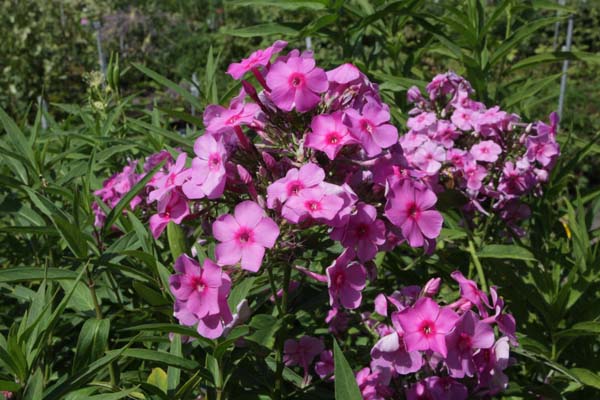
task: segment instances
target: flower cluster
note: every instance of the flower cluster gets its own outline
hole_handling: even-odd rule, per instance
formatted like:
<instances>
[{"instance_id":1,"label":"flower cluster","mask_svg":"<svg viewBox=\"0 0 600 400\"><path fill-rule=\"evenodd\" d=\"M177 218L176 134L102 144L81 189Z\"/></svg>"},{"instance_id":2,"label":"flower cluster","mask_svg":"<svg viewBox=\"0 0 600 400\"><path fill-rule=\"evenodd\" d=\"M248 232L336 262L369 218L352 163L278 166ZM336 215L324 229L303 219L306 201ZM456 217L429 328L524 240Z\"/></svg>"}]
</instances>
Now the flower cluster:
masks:
<instances>
[{"instance_id":1,"label":"flower cluster","mask_svg":"<svg viewBox=\"0 0 600 400\"><path fill-rule=\"evenodd\" d=\"M466 214L477 212L487 215L494 213L517 233L522 233L515 223L529 216L531 210L519 199L524 195L539 191L542 183L546 182L559 154L559 146L556 140L557 117L555 113L550 115L551 126L540 121L532 124L521 123L517 115L508 113L495 106L491 108L469 98L473 91L469 82L451 72L436 76L426 87L428 98L424 97L415 86L408 91L408 100L415 105L406 124L410 131L400 139L406 163L421 175L450 189L460 190L468 200L464 208ZM438 186L437 190L444 190Z\"/></svg>"},{"instance_id":2,"label":"flower cluster","mask_svg":"<svg viewBox=\"0 0 600 400\"><path fill-rule=\"evenodd\" d=\"M395 292L388 296L381 294L375 299L375 313L389 318L391 323L377 323L376 330L381 337L371 351L371 365L359 372L356 378L365 399L374 400L393 398L392 381L402 376L418 373L427 376L406 389L406 397L411 400L424 399L466 399L475 396L491 396L507 388L508 377L502 372L509 364L509 345L517 345L515 319L504 310L504 303L493 286L490 290L490 296L479 289L476 283L466 278L456 270L452 275L460 287L460 297L453 303L443 306L433 299L439 290L440 282L439 277L430 281L422 288L411 286ZM376 321L370 317L371 326Z\"/></svg>"}]
</instances>

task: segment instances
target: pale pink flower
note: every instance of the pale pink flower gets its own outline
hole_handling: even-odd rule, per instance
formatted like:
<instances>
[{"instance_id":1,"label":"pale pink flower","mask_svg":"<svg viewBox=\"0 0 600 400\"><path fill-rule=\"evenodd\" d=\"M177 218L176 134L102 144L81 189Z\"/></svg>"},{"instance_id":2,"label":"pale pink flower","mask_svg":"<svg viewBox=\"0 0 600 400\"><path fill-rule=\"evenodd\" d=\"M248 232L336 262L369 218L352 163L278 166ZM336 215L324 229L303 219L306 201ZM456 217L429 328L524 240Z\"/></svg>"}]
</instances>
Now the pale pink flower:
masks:
<instances>
[{"instance_id":1,"label":"pale pink flower","mask_svg":"<svg viewBox=\"0 0 600 400\"><path fill-rule=\"evenodd\" d=\"M412 154L411 159L414 164L420 169L428 174L433 174L439 171L443 162L446 160L446 150L432 141L428 141L423 144Z\"/></svg>"},{"instance_id":2,"label":"pale pink flower","mask_svg":"<svg viewBox=\"0 0 600 400\"><path fill-rule=\"evenodd\" d=\"M192 166L189 172L189 178L182 186L183 193L190 199L199 199L205 197L212 199L220 197L223 193L226 181L226 176L225 163L227 159L227 152L221 140L209 135L204 135L195 140L194 149L196 156L192 161Z\"/></svg>"},{"instance_id":3,"label":"pale pink flower","mask_svg":"<svg viewBox=\"0 0 600 400\"><path fill-rule=\"evenodd\" d=\"M279 234L279 227L271 218L267 217L263 209L253 201L245 201L236 205L233 216L229 214L220 216L212 225L213 236L220 242L215 249L216 261L221 265L234 265L241 261L241 268L253 272L257 272L261 266L266 248L272 248Z\"/></svg>"},{"instance_id":4,"label":"pale pink flower","mask_svg":"<svg viewBox=\"0 0 600 400\"><path fill-rule=\"evenodd\" d=\"M486 140L475 144L471 147L470 152L474 159L478 161L489 162L495 162L498 158L498 157L502 152L502 148L495 142L490 140Z\"/></svg>"},{"instance_id":5,"label":"pale pink flower","mask_svg":"<svg viewBox=\"0 0 600 400\"><path fill-rule=\"evenodd\" d=\"M420 131L425 130L432 126L437 120L436 114L432 112L422 112L416 116L412 117L407 120L407 127L415 131Z\"/></svg>"},{"instance_id":6,"label":"pale pink flower","mask_svg":"<svg viewBox=\"0 0 600 400\"><path fill-rule=\"evenodd\" d=\"M380 153L383 148L387 148L398 142L398 131L393 125L389 124L390 116L388 107L384 104L369 100L360 113L356 110L352 108L346 110L345 115L349 125L351 134L361 145L365 150L368 156L374 156Z\"/></svg>"},{"instance_id":7,"label":"pale pink flower","mask_svg":"<svg viewBox=\"0 0 600 400\"><path fill-rule=\"evenodd\" d=\"M273 45L265 49L260 49L255 51L247 58L238 63L233 63L229 65L227 72L234 79L239 80L247 72L258 68L267 66L272 56L277 53L287 46L287 42L278 39Z\"/></svg>"},{"instance_id":8,"label":"pale pink flower","mask_svg":"<svg viewBox=\"0 0 600 400\"><path fill-rule=\"evenodd\" d=\"M286 202L288 198L298 195L304 189L317 187L324 180L325 174L322 168L315 164L309 162L299 169L295 168L288 170L285 177L278 180L269 185L267 189L267 204L269 208L275 208L278 204L282 204Z\"/></svg>"},{"instance_id":9,"label":"pale pink flower","mask_svg":"<svg viewBox=\"0 0 600 400\"><path fill-rule=\"evenodd\" d=\"M344 199L337 195L329 195L323 188L318 187L301 190L296 196L288 198L282 210L282 216L292 223L299 223L310 218L322 223L327 223L333 220L344 204Z\"/></svg>"},{"instance_id":10,"label":"pale pink flower","mask_svg":"<svg viewBox=\"0 0 600 400\"><path fill-rule=\"evenodd\" d=\"M154 187L154 190L150 191L148 197L148 202L159 201L173 190L181 186L187 178L188 171L185 168L187 157L186 153L180 153L177 158L176 162L164 173L157 173L152 181L150 185Z\"/></svg>"},{"instance_id":11,"label":"pale pink flower","mask_svg":"<svg viewBox=\"0 0 600 400\"><path fill-rule=\"evenodd\" d=\"M151 232L154 238L157 239L171 221L178 225L183 221L183 219L189 215L189 209L186 198L176 191L172 191L167 197L163 197L158 203L158 212L150 217L149 223Z\"/></svg>"}]
</instances>

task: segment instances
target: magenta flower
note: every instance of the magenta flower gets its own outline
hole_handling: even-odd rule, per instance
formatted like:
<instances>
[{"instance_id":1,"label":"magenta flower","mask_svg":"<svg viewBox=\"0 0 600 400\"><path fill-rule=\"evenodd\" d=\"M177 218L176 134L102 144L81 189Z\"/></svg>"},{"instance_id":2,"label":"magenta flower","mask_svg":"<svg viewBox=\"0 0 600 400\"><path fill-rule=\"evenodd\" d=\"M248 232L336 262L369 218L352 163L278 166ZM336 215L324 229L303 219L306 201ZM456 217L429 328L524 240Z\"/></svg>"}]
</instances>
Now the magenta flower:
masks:
<instances>
[{"instance_id":1,"label":"magenta flower","mask_svg":"<svg viewBox=\"0 0 600 400\"><path fill-rule=\"evenodd\" d=\"M234 79L239 80L247 71L253 71L260 66L264 67L268 65L272 56L280 51L287 46L287 42L278 39L273 45L265 49L260 49L254 52L247 58L238 63L233 63L229 65L227 72Z\"/></svg>"},{"instance_id":2,"label":"magenta flower","mask_svg":"<svg viewBox=\"0 0 600 400\"><path fill-rule=\"evenodd\" d=\"M265 248L272 248L279 234L279 227L271 218L267 217L263 209L257 204L251 201L245 201L236 205L233 216L229 214L221 216L212 224L213 236L222 243L216 245L215 254L219 265L234 265L241 261L241 267L247 271L257 272L262 264Z\"/></svg>"},{"instance_id":3,"label":"magenta flower","mask_svg":"<svg viewBox=\"0 0 600 400\"><path fill-rule=\"evenodd\" d=\"M371 367L374 369L387 369L402 375L414 373L420 370L423 364L423 357L419 351L407 351L403 338L403 332L394 331L389 334L381 338L375 345L371 351Z\"/></svg>"},{"instance_id":4,"label":"magenta flower","mask_svg":"<svg viewBox=\"0 0 600 400\"><path fill-rule=\"evenodd\" d=\"M342 113L339 111L329 115L324 114L315 116L312 120L311 125L311 129L306 136L305 142L305 146L325 152L330 160L333 160L344 145L353 142L347 126L342 122Z\"/></svg>"},{"instance_id":5,"label":"magenta flower","mask_svg":"<svg viewBox=\"0 0 600 400\"><path fill-rule=\"evenodd\" d=\"M441 308L436 302L429 298L425 297L418 300L412 308L408 308L398 314L398 321L404 332L404 341L406 345L407 351L422 350L420 351L431 350L439 353L445 358L447 355L447 348L445 338L448 333L452 331L459 317L453 310L447 307Z\"/></svg>"},{"instance_id":6,"label":"magenta flower","mask_svg":"<svg viewBox=\"0 0 600 400\"><path fill-rule=\"evenodd\" d=\"M315 60L312 58L306 58L298 56L291 56L286 60L277 60L271 67L266 76L266 83L271 90L270 97L273 102L280 109L284 111L290 111L295 108L299 112L305 112L310 110L316 106L321 100L320 94L326 91L328 87L327 75L323 69L315 67Z\"/></svg>"},{"instance_id":7,"label":"magenta flower","mask_svg":"<svg viewBox=\"0 0 600 400\"><path fill-rule=\"evenodd\" d=\"M358 141L365 150L368 156L374 156L380 153L383 148L387 148L398 142L398 132L395 126L388 123L390 119L390 115L388 107L384 104L373 101L369 101L363 108L361 113L351 107L345 112L352 136Z\"/></svg>"},{"instance_id":8,"label":"magenta flower","mask_svg":"<svg viewBox=\"0 0 600 400\"><path fill-rule=\"evenodd\" d=\"M284 355L283 360L286 366L291 366L298 365L302 367L304 371L305 381L308 376L309 367L312 363L315 357L321 353L324 349L323 342L319 339L309 336L304 336L298 340L292 339L287 339L284 344Z\"/></svg>"},{"instance_id":9,"label":"magenta flower","mask_svg":"<svg viewBox=\"0 0 600 400\"><path fill-rule=\"evenodd\" d=\"M377 253L378 245L382 245L385 241L386 235L386 230L384 222L376 218L377 216L377 210L373 206L363 203L359 203L356 210L356 213L350 216L348 224L344 227L336 228L332 231L331 236L334 240L339 240L344 247L356 248L358 257L361 262L365 262L373 259Z\"/></svg>"},{"instance_id":10,"label":"magenta flower","mask_svg":"<svg viewBox=\"0 0 600 400\"><path fill-rule=\"evenodd\" d=\"M475 365L473 361L473 354L480 349L490 349L494 344L495 338L492 326L482 321L471 311L467 311L456 324L454 331L449 334L446 338L446 344L448 351L445 361L451 376L457 378L462 378L466 375L471 377L476 372Z\"/></svg>"},{"instance_id":11,"label":"magenta flower","mask_svg":"<svg viewBox=\"0 0 600 400\"><path fill-rule=\"evenodd\" d=\"M508 337L500 337L491 349L481 349L474 357L474 361L478 372L479 382L479 386L486 389L486 393L492 396L506 389L508 385L508 377L502 372L509 366L509 361L510 349Z\"/></svg>"},{"instance_id":12,"label":"magenta flower","mask_svg":"<svg viewBox=\"0 0 600 400\"><path fill-rule=\"evenodd\" d=\"M480 315L487 316L487 312L486 307L489 308L489 301L487 295L482 291L478 287L476 283L472 280L466 278L460 271L457 270L451 273L451 277L459 284L460 293L461 297L467 300L478 308Z\"/></svg>"},{"instance_id":13,"label":"magenta flower","mask_svg":"<svg viewBox=\"0 0 600 400\"><path fill-rule=\"evenodd\" d=\"M175 306L175 315L183 325L193 325L198 323L198 331L202 336L213 339L222 335L224 325L233 320L227 301L231 286L231 282L227 274L223 273L222 269L209 259L205 259L202 267L194 260L186 255L181 255L175 263L175 269L177 273L169 278L171 292L176 299Z\"/></svg>"},{"instance_id":14,"label":"magenta flower","mask_svg":"<svg viewBox=\"0 0 600 400\"><path fill-rule=\"evenodd\" d=\"M435 204L437 199L434 193L430 190L426 188L418 188L406 179L401 185L397 185L390 191L385 208L385 214L390 221L395 225L401 228L402 233L409 243L411 247L422 247L425 241L424 238L433 239L437 237L441 230L443 219L439 212L431 209Z\"/></svg>"},{"instance_id":15,"label":"magenta flower","mask_svg":"<svg viewBox=\"0 0 600 400\"><path fill-rule=\"evenodd\" d=\"M269 185L267 189L267 206L272 209L276 207L278 203L282 204L286 202L288 198L298 195L304 189L313 188L321 184L325 178L325 174L322 168L315 164L309 162L299 169L295 168L288 170L285 177L278 180Z\"/></svg>"},{"instance_id":16,"label":"magenta flower","mask_svg":"<svg viewBox=\"0 0 600 400\"><path fill-rule=\"evenodd\" d=\"M334 374L334 363L333 354L331 350L326 350L320 353L319 360L315 364L315 371L320 378L323 379L328 376L329 376L328 380L333 381L334 379L333 372Z\"/></svg>"},{"instance_id":17,"label":"magenta flower","mask_svg":"<svg viewBox=\"0 0 600 400\"><path fill-rule=\"evenodd\" d=\"M221 140L209 135L203 135L196 140L194 146L194 151L197 157L192 160L192 166L189 175L189 179L182 185L182 189L185 195L190 199L199 199L205 197L212 199L220 197L223 193L226 181L226 176L225 163L227 159L227 152Z\"/></svg>"},{"instance_id":18,"label":"magenta flower","mask_svg":"<svg viewBox=\"0 0 600 400\"><path fill-rule=\"evenodd\" d=\"M355 255L352 250L346 249L334 262L331 266L326 269L326 273L328 280L328 287L331 307L336 307L338 302L344 307L350 309L354 309L360 306L362 299L362 291L366 285L366 279L367 275L365 267L357 262L352 261Z\"/></svg>"},{"instance_id":19,"label":"magenta flower","mask_svg":"<svg viewBox=\"0 0 600 400\"><path fill-rule=\"evenodd\" d=\"M451 121L455 126L464 131L468 131L473 129L474 124L474 120L478 113L472 110L463 108L456 108L451 117Z\"/></svg>"},{"instance_id":20,"label":"magenta flower","mask_svg":"<svg viewBox=\"0 0 600 400\"><path fill-rule=\"evenodd\" d=\"M301 190L298 194L288 199L282 210L282 216L292 223L299 223L309 218L311 218L319 222L327 223L333 220L344 204L344 199L337 195L328 194L324 189L319 187Z\"/></svg>"},{"instance_id":21,"label":"magenta flower","mask_svg":"<svg viewBox=\"0 0 600 400\"><path fill-rule=\"evenodd\" d=\"M543 167L550 165L559 154L559 146L549 134L540 134L536 136L529 136L526 143L527 147L526 157L530 162L537 161L542 164Z\"/></svg>"},{"instance_id":22,"label":"magenta flower","mask_svg":"<svg viewBox=\"0 0 600 400\"><path fill-rule=\"evenodd\" d=\"M218 135L235 129L244 125L250 125L254 123L255 117L260 110L260 107L254 103L231 102L230 108L220 110L219 114L211 118L206 126L206 132L213 135Z\"/></svg>"},{"instance_id":23,"label":"magenta flower","mask_svg":"<svg viewBox=\"0 0 600 400\"><path fill-rule=\"evenodd\" d=\"M473 192L479 191L482 187L483 181L487 176L488 170L474 161L469 159L462 168L463 175L466 180L466 185L467 189Z\"/></svg>"},{"instance_id":24,"label":"magenta flower","mask_svg":"<svg viewBox=\"0 0 600 400\"><path fill-rule=\"evenodd\" d=\"M172 191L167 198L163 197L158 203L158 213L151 216L149 222L151 232L154 238L157 239L171 221L179 225L183 220L183 219L189 215L189 208L185 197L181 195L178 192Z\"/></svg>"},{"instance_id":25,"label":"magenta flower","mask_svg":"<svg viewBox=\"0 0 600 400\"><path fill-rule=\"evenodd\" d=\"M384 370L374 370L372 373L370 367L365 367L356 374L356 380L364 400L385 400L394 395L394 391L390 386L391 374Z\"/></svg>"},{"instance_id":26,"label":"magenta flower","mask_svg":"<svg viewBox=\"0 0 600 400\"><path fill-rule=\"evenodd\" d=\"M489 140L485 140L487 141L482 141L476 144L471 147L470 152L474 159L478 161L489 162L495 162L498 158L498 156L502 153L502 149L496 142Z\"/></svg>"},{"instance_id":27,"label":"magenta flower","mask_svg":"<svg viewBox=\"0 0 600 400\"><path fill-rule=\"evenodd\" d=\"M187 157L186 153L181 153L177 158L175 164L171 166L166 173L159 173L153 178L151 185L155 188L148 194L148 202L159 201L173 190L181 186L187 178L188 171L185 168Z\"/></svg>"},{"instance_id":28,"label":"magenta flower","mask_svg":"<svg viewBox=\"0 0 600 400\"><path fill-rule=\"evenodd\" d=\"M327 77L329 81L339 84L347 84L354 81L358 80L360 78L361 74L360 70L354 65L349 63L346 63L339 66L332 70L326 72Z\"/></svg>"},{"instance_id":29,"label":"magenta flower","mask_svg":"<svg viewBox=\"0 0 600 400\"><path fill-rule=\"evenodd\" d=\"M466 386L449 377L430 376L416 383L408 389L406 391L406 400L466 400L469 394Z\"/></svg>"}]
</instances>

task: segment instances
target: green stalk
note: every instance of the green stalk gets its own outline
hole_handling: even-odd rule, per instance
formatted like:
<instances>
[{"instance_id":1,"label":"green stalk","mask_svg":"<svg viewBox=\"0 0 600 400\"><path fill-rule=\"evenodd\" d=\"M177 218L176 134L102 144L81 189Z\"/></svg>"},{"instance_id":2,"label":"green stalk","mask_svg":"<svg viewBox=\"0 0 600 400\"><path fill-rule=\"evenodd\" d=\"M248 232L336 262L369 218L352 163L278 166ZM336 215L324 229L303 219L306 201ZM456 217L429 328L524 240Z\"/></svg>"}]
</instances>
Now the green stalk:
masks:
<instances>
[{"instance_id":1,"label":"green stalk","mask_svg":"<svg viewBox=\"0 0 600 400\"><path fill-rule=\"evenodd\" d=\"M473 241L469 238L468 245L468 250L471 256L473 263L475 266L481 285L484 292L488 293L488 288L484 272L482 266L478 257L476 251Z\"/></svg>"},{"instance_id":2,"label":"green stalk","mask_svg":"<svg viewBox=\"0 0 600 400\"><path fill-rule=\"evenodd\" d=\"M282 321L282 325L278 337L276 359L277 366L276 371L274 396L274 400L279 400L283 399L283 375L284 365L283 361L284 343L283 339L285 338L287 329L285 321L284 322L286 316L288 303L288 293L291 274L291 265L287 262L284 266L283 290L280 309L281 311L279 317Z\"/></svg>"}]
</instances>

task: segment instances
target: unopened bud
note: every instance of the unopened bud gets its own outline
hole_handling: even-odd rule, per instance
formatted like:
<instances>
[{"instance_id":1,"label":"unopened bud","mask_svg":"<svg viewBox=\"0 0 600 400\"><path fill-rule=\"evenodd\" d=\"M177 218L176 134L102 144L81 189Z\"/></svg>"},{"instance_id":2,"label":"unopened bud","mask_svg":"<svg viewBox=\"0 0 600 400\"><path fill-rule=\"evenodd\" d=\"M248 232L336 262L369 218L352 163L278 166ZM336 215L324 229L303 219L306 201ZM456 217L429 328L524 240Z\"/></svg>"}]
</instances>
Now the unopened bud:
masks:
<instances>
[{"instance_id":1,"label":"unopened bud","mask_svg":"<svg viewBox=\"0 0 600 400\"><path fill-rule=\"evenodd\" d=\"M424 297L432 297L436 296L439 291L441 282L441 278L437 277L439 278L433 278L428 281L423 288L421 294Z\"/></svg>"}]
</instances>

